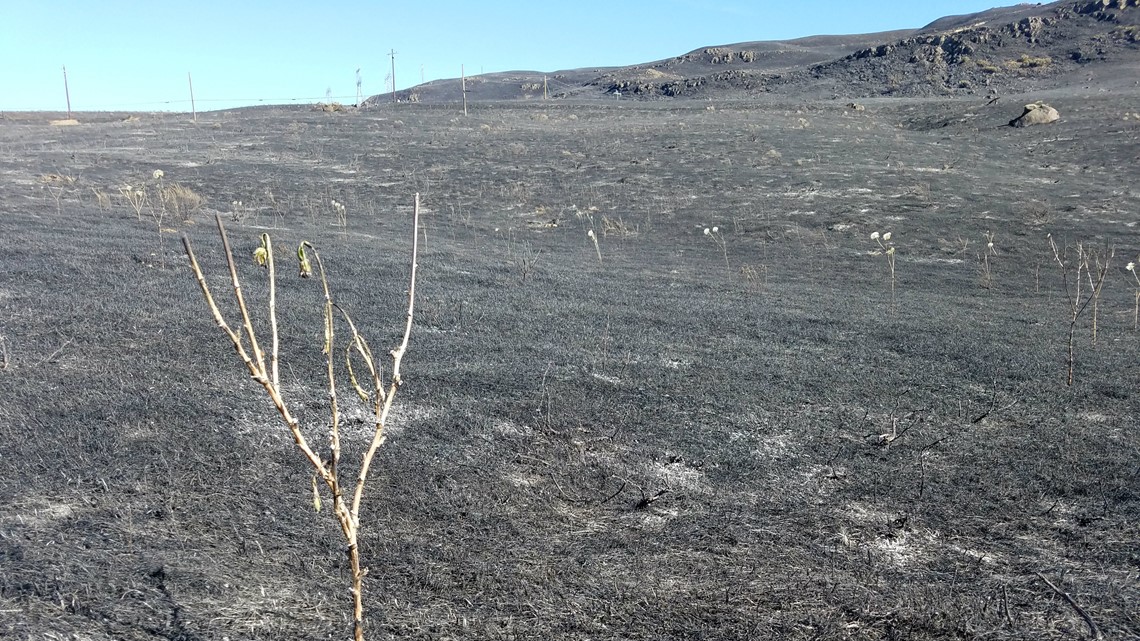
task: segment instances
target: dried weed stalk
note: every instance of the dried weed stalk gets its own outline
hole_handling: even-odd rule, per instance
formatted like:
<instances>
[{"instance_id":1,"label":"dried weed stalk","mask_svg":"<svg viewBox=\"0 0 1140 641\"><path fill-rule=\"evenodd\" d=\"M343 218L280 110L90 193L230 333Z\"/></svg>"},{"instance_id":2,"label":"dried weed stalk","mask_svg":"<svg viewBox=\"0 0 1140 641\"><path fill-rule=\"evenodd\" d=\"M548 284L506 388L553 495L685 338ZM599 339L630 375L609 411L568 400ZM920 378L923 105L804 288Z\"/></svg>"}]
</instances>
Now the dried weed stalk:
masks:
<instances>
[{"instance_id":1,"label":"dried weed stalk","mask_svg":"<svg viewBox=\"0 0 1140 641\"><path fill-rule=\"evenodd\" d=\"M885 255L888 264L890 275L891 303L892 311L895 307L896 297L896 252L894 244L891 241L892 233L889 231L882 233L876 231L871 234L871 239L876 242L879 248L872 251L872 255Z\"/></svg>"},{"instance_id":2,"label":"dried weed stalk","mask_svg":"<svg viewBox=\"0 0 1140 641\"><path fill-rule=\"evenodd\" d=\"M1135 263L1130 261L1125 268L1133 277L1136 284L1136 288L1134 292L1134 331L1138 330L1138 321L1140 321L1140 275L1137 275Z\"/></svg>"},{"instance_id":3,"label":"dried weed stalk","mask_svg":"<svg viewBox=\"0 0 1140 641\"><path fill-rule=\"evenodd\" d=\"M595 248L599 263L603 262L599 244L597 236L592 228L587 231L588 238L592 241L593 245Z\"/></svg>"},{"instance_id":4,"label":"dried weed stalk","mask_svg":"<svg viewBox=\"0 0 1140 641\"><path fill-rule=\"evenodd\" d=\"M706 227L703 232L704 236L709 237L721 250L726 266L726 270L731 271L730 264L727 255L727 246L724 238L720 231L718 226L714 226L710 228Z\"/></svg>"},{"instance_id":5,"label":"dried weed stalk","mask_svg":"<svg viewBox=\"0 0 1140 641\"><path fill-rule=\"evenodd\" d=\"M402 382L401 363L408 346L413 320L418 249L419 196L415 194L411 264L405 329L400 344L391 351L392 368L387 385L369 346L346 311L333 302L324 267L317 250L307 240L299 246L300 277L312 276L315 261L323 290L324 353L326 357L326 386L331 417L328 455L319 454L306 438L300 424L285 399L279 382L278 325L277 319L274 254L269 234L261 234L261 245L255 252L255 260L268 270L268 314L271 331L271 344L268 357L259 344L243 294L231 248L220 215L216 219L230 273L233 290L241 316L241 326L235 329L228 324L213 297L187 237L183 235L183 243L194 274L216 323L225 332L252 378L265 390L291 434L296 445L315 471L312 482L314 508L319 512L321 505L318 483L323 482L332 496L332 510L347 543L352 579L354 639L360 641L364 639L362 585L368 570L361 565L358 543L360 507L370 466L378 449L385 442L385 428L396 393ZM338 312L351 334L343 349L350 384L359 397L372 405L374 420L373 439L363 455L354 479L343 479L340 464L342 449L340 429L342 421L338 404L334 359L338 353L334 338L334 325ZM362 385L352 364L354 359L366 369L367 379Z\"/></svg>"},{"instance_id":6,"label":"dried weed stalk","mask_svg":"<svg viewBox=\"0 0 1140 641\"><path fill-rule=\"evenodd\" d=\"M991 255L996 257L998 254L994 243L995 235L993 232L987 231L985 235L987 243L981 254L979 262L981 267L981 275L982 287L988 289L992 287L993 283L992 273L990 259Z\"/></svg>"},{"instance_id":7,"label":"dried weed stalk","mask_svg":"<svg viewBox=\"0 0 1140 641\"><path fill-rule=\"evenodd\" d=\"M142 221L142 211L149 201L145 186L140 188L135 188L129 185L126 185L119 188L119 192L130 205L135 212L137 217L140 222Z\"/></svg>"}]
</instances>

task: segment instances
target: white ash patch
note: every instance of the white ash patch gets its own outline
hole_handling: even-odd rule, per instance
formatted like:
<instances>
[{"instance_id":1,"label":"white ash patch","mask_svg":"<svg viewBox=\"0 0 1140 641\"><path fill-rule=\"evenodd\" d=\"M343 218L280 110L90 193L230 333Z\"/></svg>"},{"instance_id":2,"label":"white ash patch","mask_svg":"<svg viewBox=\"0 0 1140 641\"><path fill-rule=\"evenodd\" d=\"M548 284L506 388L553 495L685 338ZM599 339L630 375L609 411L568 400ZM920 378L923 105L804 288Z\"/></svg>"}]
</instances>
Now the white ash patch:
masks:
<instances>
[{"instance_id":1,"label":"white ash patch","mask_svg":"<svg viewBox=\"0 0 1140 641\"><path fill-rule=\"evenodd\" d=\"M72 517L76 511L70 504L45 498L36 498L12 505L6 510L0 513L0 523L33 527L42 527Z\"/></svg>"},{"instance_id":2,"label":"white ash patch","mask_svg":"<svg viewBox=\"0 0 1140 641\"><path fill-rule=\"evenodd\" d=\"M709 491L708 485L701 471L689 465L683 460L672 461L653 462L650 471L655 477L666 486L674 490L680 490L703 493Z\"/></svg>"},{"instance_id":3,"label":"white ash patch","mask_svg":"<svg viewBox=\"0 0 1140 641\"><path fill-rule=\"evenodd\" d=\"M774 458L779 457L785 454L792 448L793 442L789 434L772 434L761 437L754 437L755 443L752 454L758 458Z\"/></svg>"},{"instance_id":4,"label":"white ash patch","mask_svg":"<svg viewBox=\"0 0 1140 641\"><path fill-rule=\"evenodd\" d=\"M533 487L541 485L544 480L540 477L535 475L525 474L517 472L510 472L503 476L504 480L516 487Z\"/></svg>"},{"instance_id":5,"label":"white ash patch","mask_svg":"<svg viewBox=\"0 0 1140 641\"><path fill-rule=\"evenodd\" d=\"M644 511L641 515L641 525L645 528L650 530L659 531L671 520L677 517L679 513L677 509L673 508L657 508Z\"/></svg>"},{"instance_id":6,"label":"white ash patch","mask_svg":"<svg viewBox=\"0 0 1140 641\"><path fill-rule=\"evenodd\" d=\"M616 386L620 384L620 379L616 377L594 372L591 377Z\"/></svg>"},{"instance_id":7,"label":"white ash patch","mask_svg":"<svg viewBox=\"0 0 1140 641\"><path fill-rule=\"evenodd\" d=\"M493 419L491 426L492 430L496 433L505 436L525 436L531 434L533 430L531 427L517 423L513 421L505 419Z\"/></svg>"}]
</instances>

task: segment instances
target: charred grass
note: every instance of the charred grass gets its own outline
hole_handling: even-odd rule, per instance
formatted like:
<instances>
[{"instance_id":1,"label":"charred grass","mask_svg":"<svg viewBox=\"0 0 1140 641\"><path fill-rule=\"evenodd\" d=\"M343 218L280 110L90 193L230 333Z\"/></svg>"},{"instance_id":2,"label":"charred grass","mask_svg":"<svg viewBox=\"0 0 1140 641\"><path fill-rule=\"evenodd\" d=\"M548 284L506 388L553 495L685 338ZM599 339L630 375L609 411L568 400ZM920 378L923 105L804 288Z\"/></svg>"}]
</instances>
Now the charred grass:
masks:
<instances>
[{"instance_id":1,"label":"charred grass","mask_svg":"<svg viewBox=\"0 0 1140 641\"><path fill-rule=\"evenodd\" d=\"M0 122L0 329L10 360L0 372L0 634L14 638L167 639L342 638L349 628L346 560L331 518L309 508L309 471L211 322L177 247L117 199L108 210L91 194L145 181L155 168L204 197L201 208L170 228L190 235L212 274L223 272L209 217L247 203L230 233L240 256L249 256L266 227L280 248L310 239L321 249L334 290L375 344L398 338L410 194L420 190L427 209L420 301L394 433L378 457L361 527L370 628L375 638L1062 639L1087 633L1079 613L1037 577L1039 571L1072 596L1111 639L1137 636L1139 337L1132 329L1132 295L1121 268L1105 287L1098 344L1080 338L1075 386L1064 385L1064 302L1045 236L1115 244L1123 257L1140 252L1129 168L1138 130L1118 121L1118 102L1071 99L1068 123L1022 131L993 128L1011 117L979 102L882 101L855 113L837 104L488 106L469 117L427 106L334 114L271 109L208 114L195 127L175 116L91 119L66 131L28 117ZM288 281L279 293L290 392L319 440L321 412L318 294L309 283ZM870 232L888 230L899 249L895 305L883 257L871 256ZM983 287L976 254L989 230L1000 250ZM76 176L75 190L46 194L39 176ZM332 226L331 198L347 205L347 228ZM713 224L725 235L724 253L700 233ZM587 235L597 232L602 263Z\"/></svg>"}]
</instances>

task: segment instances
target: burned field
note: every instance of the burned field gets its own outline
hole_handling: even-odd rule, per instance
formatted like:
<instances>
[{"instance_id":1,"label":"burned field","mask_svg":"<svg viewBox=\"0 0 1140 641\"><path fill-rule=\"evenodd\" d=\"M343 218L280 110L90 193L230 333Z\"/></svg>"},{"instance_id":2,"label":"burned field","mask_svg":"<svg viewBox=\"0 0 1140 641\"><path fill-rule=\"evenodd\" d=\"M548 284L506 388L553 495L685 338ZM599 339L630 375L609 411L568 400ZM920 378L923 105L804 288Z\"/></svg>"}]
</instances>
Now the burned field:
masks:
<instances>
[{"instance_id":1,"label":"burned field","mask_svg":"<svg viewBox=\"0 0 1140 641\"><path fill-rule=\"evenodd\" d=\"M295 639L348 637L351 602L343 542L332 518L311 508L310 471L277 416L210 317L181 251L180 235L190 238L219 298L229 301L215 214L225 221L253 313L264 321L266 280L250 258L263 232L279 247L282 380L311 441L324 445L326 426L319 283L292 278L289 256L303 239L320 249L335 297L383 354L402 333L413 193L424 201L419 297L396 413L373 469L361 516L367 622L371 638L1063 639L1099 631L1112 640L1140 636L1140 431L1140 335L1134 324L1140 195L1135 186L1140 95L1115 90L983 98L883 98L851 108L844 101L491 103L463 115L453 106L402 104L340 114L289 108L202 114L194 125L181 115L80 115L78 126L51 126L44 115L5 114L0 126L0 637L22 639ZM1079 243L1094 275L1105 264L1094 343L1091 303L1074 324L1074 384L1066 385L1071 293L1090 294L1087 272L1077 272ZM1038 98L1060 110L1061 122L1021 130L1005 124ZM364 412L345 407L346 456L355 460L372 434ZM184 188L178 203L163 210L157 189ZM1050 239L1065 253L1067 277L1055 260Z\"/></svg>"}]
</instances>

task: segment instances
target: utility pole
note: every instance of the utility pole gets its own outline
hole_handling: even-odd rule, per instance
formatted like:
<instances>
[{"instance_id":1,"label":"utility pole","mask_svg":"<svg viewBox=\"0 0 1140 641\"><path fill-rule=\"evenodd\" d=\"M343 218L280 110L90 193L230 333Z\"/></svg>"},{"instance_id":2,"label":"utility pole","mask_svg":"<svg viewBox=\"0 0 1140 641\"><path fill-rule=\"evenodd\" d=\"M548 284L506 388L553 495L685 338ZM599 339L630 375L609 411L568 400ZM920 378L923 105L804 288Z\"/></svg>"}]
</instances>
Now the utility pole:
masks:
<instances>
[{"instance_id":1,"label":"utility pole","mask_svg":"<svg viewBox=\"0 0 1140 641\"><path fill-rule=\"evenodd\" d=\"M196 109L193 89L191 73L188 71L188 79L192 112L192 119L196 124Z\"/></svg>"},{"instance_id":2,"label":"utility pole","mask_svg":"<svg viewBox=\"0 0 1140 641\"><path fill-rule=\"evenodd\" d=\"M549 99L548 92L547 76L545 74L544 77L544 81L543 85L544 91L544 101Z\"/></svg>"},{"instance_id":3,"label":"utility pole","mask_svg":"<svg viewBox=\"0 0 1140 641\"><path fill-rule=\"evenodd\" d=\"M396 101L396 85L395 62L395 57L396 53L393 48L389 53L391 60L391 67L392 89L392 102L395 103Z\"/></svg>"},{"instance_id":4,"label":"utility pole","mask_svg":"<svg viewBox=\"0 0 1140 641\"><path fill-rule=\"evenodd\" d=\"M465 74L465 70L464 65L461 65L461 89L463 104L463 111L465 116L468 116L467 105L466 91Z\"/></svg>"},{"instance_id":5,"label":"utility pole","mask_svg":"<svg viewBox=\"0 0 1140 641\"><path fill-rule=\"evenodd\" d=\"M69 91L68 86L66 66L63 66L63 74L65 89L65 95L67 103L67 117L69 120L72 119L72 114L70 102Z\"/></svg>"},{"instance_id":6,"label":"utility pole","mask_svg":"<svg viewBox=\"0 0 1140 641\"><path fill-rule=\"evenodd\" d=\"M356 104L359 108L363 104L362 85L361 68L356 68Z\"/></svg>"}]
</instances>

